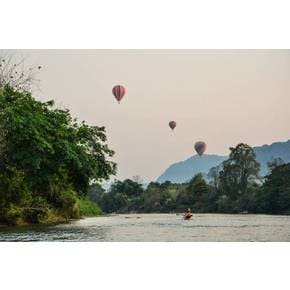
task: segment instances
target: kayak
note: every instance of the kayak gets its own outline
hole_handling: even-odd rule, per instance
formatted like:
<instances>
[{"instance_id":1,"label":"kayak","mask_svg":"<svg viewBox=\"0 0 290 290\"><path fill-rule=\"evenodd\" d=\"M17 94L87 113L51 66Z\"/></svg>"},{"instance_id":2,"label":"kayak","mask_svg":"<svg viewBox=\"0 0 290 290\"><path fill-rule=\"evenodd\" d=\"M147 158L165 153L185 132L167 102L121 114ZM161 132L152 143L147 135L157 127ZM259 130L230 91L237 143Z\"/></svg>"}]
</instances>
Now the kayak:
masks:
<instances>
[{"instance_id":1,"label":"kayak","mask_svg":"<svg viewBox=\"0 0 290 290\"><path fill-rule=\"evenodd\" d=\"M192 218L193 214L189 213L184 215L184 220L188 220Z\"/></svg>"}]
</instances>

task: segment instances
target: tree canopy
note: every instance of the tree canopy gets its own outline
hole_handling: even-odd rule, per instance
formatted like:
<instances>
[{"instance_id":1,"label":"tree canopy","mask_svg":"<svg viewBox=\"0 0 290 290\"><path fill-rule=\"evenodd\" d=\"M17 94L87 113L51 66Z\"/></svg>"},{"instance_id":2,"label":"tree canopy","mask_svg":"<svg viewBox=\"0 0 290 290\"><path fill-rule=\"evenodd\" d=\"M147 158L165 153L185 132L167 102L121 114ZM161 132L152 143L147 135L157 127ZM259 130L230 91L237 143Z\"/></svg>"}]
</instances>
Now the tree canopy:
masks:
<instances>
[{"instance_id":1,"label":"tree canopy","mask_svg":"<svg viewBox=\"0 0 290 290\"><path fill-rule=\"evenodd\" d=\"M271 173L267 176L261 192L259 192L257 199L257 212L264 212L274 214L290 214L290 163L286 164L278 165L272 169Z\"/></svg>"},{"instance_id":2,"label":"tree canopy","mask_svg":"<svg viewBox=\"0 0 290 290\"><path fill-rule=\"evenodd\" d=\"M17 217L22 214L24 208L34 208L57 209L59 213L67 211L66 217L73 215L72 210L76 211L77 196L85 195L91 183L107 179L116 172L116 164L110 160L114 153L106 144L105 127L90 126L83 122L79 123L71 117L69 110L62 110L55 108L53 101L43 102L35 100L29 92L20 92L10 86L6 85L0 88L0 172L1 176L0 187L1 194L0 199L1 206L0 219L5 220L12 208L19 208Z\"/></svg>"}]
</instances>

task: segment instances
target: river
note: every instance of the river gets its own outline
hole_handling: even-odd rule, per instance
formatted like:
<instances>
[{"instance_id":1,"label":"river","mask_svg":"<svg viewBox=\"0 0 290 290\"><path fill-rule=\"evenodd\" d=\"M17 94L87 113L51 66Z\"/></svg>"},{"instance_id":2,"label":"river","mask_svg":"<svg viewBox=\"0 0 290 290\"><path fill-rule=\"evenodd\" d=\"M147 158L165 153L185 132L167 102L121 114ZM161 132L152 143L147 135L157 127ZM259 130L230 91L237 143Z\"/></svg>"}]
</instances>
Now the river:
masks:
<instances>
[{"instance_id":1,"label":"river","mask_svg":"<svg viewBox=\"0 0 290 290\"><path fill-rule=\"evenodd\" d=\"M124 214L120 215L113 215L82 219L65 224L54 226L34 226L12 227L4 227L0 228L0 241L85 241L108 242L131 242L136 241L145 242L149 241L172 242L209 241L225 242L228 241L239 242L258 241L262 242L273 241L290 241L290 216L252 215L245 214L239 215L209 214L195 214L191 220L187 221L183 220L181 215L171 214Z\"/></svg>"}]
</instances>

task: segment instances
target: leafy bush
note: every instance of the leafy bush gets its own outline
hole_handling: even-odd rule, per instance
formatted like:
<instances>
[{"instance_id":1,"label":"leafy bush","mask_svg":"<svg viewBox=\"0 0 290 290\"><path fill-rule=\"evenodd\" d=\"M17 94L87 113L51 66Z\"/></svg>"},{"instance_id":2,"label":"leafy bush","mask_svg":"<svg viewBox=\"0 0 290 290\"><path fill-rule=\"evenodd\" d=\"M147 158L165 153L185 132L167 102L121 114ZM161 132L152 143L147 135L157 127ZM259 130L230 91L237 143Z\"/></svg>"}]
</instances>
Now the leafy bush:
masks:
<instances>
[{"instance_id":1,"label":"leafy bush","mask_svg":"<svg viewBox=\"0 0 290 290\"><path fill-rule=\"evenodd\" d=\"M81 216L87 216L85 217L93 216L97 216L102 214L102 211L100 207L94 202L86 198L84 198L79 200L80 206L80 212Z\"/></svg>"}]
</instances>

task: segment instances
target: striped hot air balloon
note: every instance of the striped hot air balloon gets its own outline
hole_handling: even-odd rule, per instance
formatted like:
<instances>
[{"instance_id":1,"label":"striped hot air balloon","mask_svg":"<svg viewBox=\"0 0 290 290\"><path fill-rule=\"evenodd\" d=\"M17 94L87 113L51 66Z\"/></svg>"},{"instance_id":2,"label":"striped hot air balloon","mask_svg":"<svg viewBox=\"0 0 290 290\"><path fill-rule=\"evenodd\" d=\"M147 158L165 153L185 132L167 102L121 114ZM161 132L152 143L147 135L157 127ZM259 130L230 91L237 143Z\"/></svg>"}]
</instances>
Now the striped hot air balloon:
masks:
<instances>
[{"instance_id":1,"label":"striped hot air balloon","mask_svg":"<svg viewBox=\"0 0 290 290\"><path fill-rule=\"evenodd\" d=\"M171 121L169 122L169 126L173 131L175 129L176 125L177 125L175 121Z\"/></svg>"},{"instance_id":2,"label":"striped hot air balloon","mask_svg":"<svg viewBox=\"0 0 290 290\"><path fill-rule=\"evenodd\" d=\"M195 143L194 147L199 156L202 156L206 150L207 145L206 144L206 143L202 141L199 141Z\"/></svg>"},{"instance_id":3,"label":"striped hot air balloon","mask_svg":"<svg viewBox=\"0 0 290 290\"><path fill-rule=\"evenodd\" d=\"M117 101L120 103L120 102L124 96L126 91L125 92L125 87L121 85L117 85L113 87L112 92Z\"/></svg>"}]
</instances>

